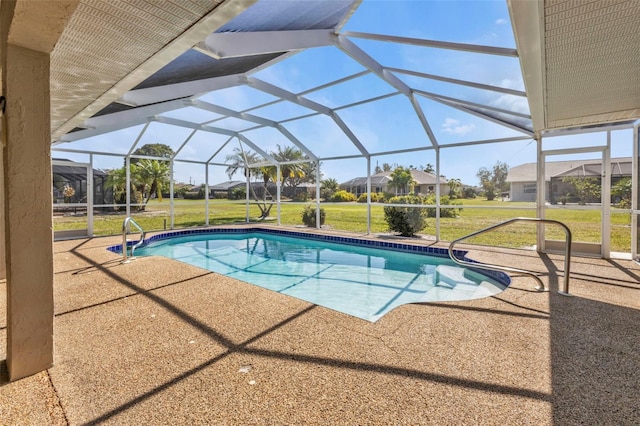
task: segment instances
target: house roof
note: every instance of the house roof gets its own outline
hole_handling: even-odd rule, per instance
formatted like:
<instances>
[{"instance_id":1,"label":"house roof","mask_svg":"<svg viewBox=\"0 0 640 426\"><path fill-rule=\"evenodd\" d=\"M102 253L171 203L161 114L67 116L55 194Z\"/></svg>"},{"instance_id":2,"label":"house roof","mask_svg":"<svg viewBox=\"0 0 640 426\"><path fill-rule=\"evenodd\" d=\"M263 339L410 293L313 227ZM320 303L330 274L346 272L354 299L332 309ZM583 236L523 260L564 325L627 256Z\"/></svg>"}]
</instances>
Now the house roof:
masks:
<instances>
[{"instance_id":1,"label":"house roof","mask_svg":"<svg viewBox=\"0 0 640 426\"><path fill-rule=\"evenodd\" d=\"M341 187L356 186L365 186L367 183L367 177L357 177L340 184ZM371 184L374 186L381 186L387 184L390 179L387 175L371 175Z\"/></svg>"},{"instance_id":2,"label":"house roof","mask_svg":"<svg viewBox=\"0 0 640 426\"><path fill-rule=\"evenodd\" d=\"M586 160L578 160L549 162L545 163L545 181L549 181L552 177L573 176L599 176L602 163L600 160L592 159ZM528 163L515 166L509 169L506 181L510 183L519 182L535 182L536 178L537 168L536 163ZM612 172L612 176L631 176L631 157L611 158Z\"/></svg>"},{"instance_id":3,"label":"house roof","mask_svg":"<svg viewBox=\"0 0 640 426\"><path fill-rule=\"evenodd\" d=\"M228 181L224 182L213 185L210 186L209 189L215 191L227 191L236 187L247 184L243 181Z\"/></svg>"},{"instance_id":4,"label":"house roof","mask_svg":"<svg viewBox=\"0 0 640 426\"><path fill-rule=\"evenodd\" d=\"M435 185L437 181L436 175L412 168L411 173L412 177L417 185ZM371 181L372 185L383 185L388 183L391 179L392 171L384 171L371 175ZM357 186L366 185L367 179L366 177L357 177L341 184L341 186ZM441 184L445 184L449 181L441 176L439 180Z\"/></svg>"}]
</instances>

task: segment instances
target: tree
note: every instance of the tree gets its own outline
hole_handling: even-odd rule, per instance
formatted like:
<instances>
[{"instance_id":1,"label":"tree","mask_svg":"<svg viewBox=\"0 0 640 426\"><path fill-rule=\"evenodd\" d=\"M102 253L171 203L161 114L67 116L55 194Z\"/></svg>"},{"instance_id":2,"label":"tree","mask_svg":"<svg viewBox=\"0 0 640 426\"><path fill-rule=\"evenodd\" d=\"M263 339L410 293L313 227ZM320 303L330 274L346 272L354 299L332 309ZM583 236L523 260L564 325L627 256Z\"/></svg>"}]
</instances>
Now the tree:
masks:
<instances>
[{"instance_id":1,"label":"tree","mask_svg":"<svg viewBox=\"0 0 640 426\"><path fill-rule=\"evenodd\" d=\"M627 177L620 180L614 185L613 185L611 190L611 194L615 201L617 207L622 208L631 208L632 188L632 183L631 178Z\"/></svg>"},{"instance_id":2,"label":"tree","mask_svg":"<svg viewBox=\"0 0 640 426\"><path fill-rule=\"evenodd\" d=\"M563 178L562 177L562 182L570 184L574 186L580 205L584 205L591 200L598 200L601 196L601 187L598 178L590 178L579 176L568 176Z\"/></svg>"},{"instance_id":3,"label":"tree","mask_svg":"<svg viewBox=\"0 0 640 426\"><path fill-rule=\"evenodd\" d=\"M423 171L427 173L433 174L435 173L435 169L431 163L427 163L425 167L424 166Z\"/></svg>"},{"instance_id":4,"label":"tree","mask_svg":"<svg viewBox=\"0 0 640 426\"><path fill-rule=\"evenodd\" d=\"M135 166L134 180L136 181L139 190L142 189L143 199L143 204L147 204L150 199L153 195L157 195L158 201L162 201L162 190L169 185L170 171L169 165L164 161L145 159L141 159Z\"/></svg>"},{"instance_id":5,"label":"tree","mask_svg":"<svg viewBox=\"0 0 640 426\"><path fill-rule=\"evenodd\" d=\"M226 170L226 172L230 179L242 168L244 171L245 176L252 177L256 180L261 179L263 186L262 201L258 196L253 185L249 185L251 193L261 212L260 219L264 219L268 217L273 204L267 202L267 195L272 196L268 189L268 183L275 178L276 170L276 166L266 166L255 168L251 168L248 166L263 160L257 154L250 151L245 151L241 148L234 148L233 154L227 155L226 160L229 165Z\"/></svg>"},{"instance_id":6,"label":"tree","mask_svg":"<svg viewBox=\"0 0 640 426\"><path fill-rule=\"evenodd\" d=\"M392 170L392 169L391 165L387 163L383 163L382 167L382 171L387 172Z\"/></svg>"},{"instance_id":7,"label":"tree","mask_svg":"<svg viewBox=\"0 0 640 426\"><path fill-rule=\"evenodd\" d=\"M304 163L287 163L280 166L281 175L283 184L295 189L306 177L306 173L302 165ZM300 161L306 159L302 152L299 149L291 147L285 147L283 148L279 145L277 145L277 151L271 153L274 159L281 163L285 162Z\"/></svg>"},{"instance_id":8,"label":"tree","mask_svg":"<svg viewBox=\"0 0 640 426\"><path fill-rule=\"evenodd\" d=\"M455 199L460 198L462 194L461 190L462 186L462 183L460 179L453 178L449 180L448 179L449 192L449 196L451 199Z\"/></svg>"},{"instance_id":9,"label":"tree","mask_svg":"<svg viewBox=\"0 0 640 426\"><path fill-rule=\"evenodd\" d=\"M167 145L158 143L152 144L147 144L135 150L131 155L136 155L154 157L158 157L165 158L169 159L173 157L175 153L171 147ZM141 159L137 158L131 158L130 162L134 164L138 163Z\"/></svg>"},{"instance_id":10,"label":"tree","mask_svg":"<svg viewBox=\"0 0 640 426\"><path fill-rule=\"evenodd\" d=\"M390 176L391 179L388 185L395 189L397 195L399 190L401 194L406 194L412 191L415 184L415 180L413 178L411 174L411 170L400 166L393 170Z\"/></svg>"},{"instance_id":11,"label":"tree","mask_svg":"<svg viewBox=\"0 0 640 426\"><path fill-rule=\"evenodd\" d=\"M383 172L383 169L378 165L377 164L374 170L374 173L377 174Z\"/></svg>"},{"instance_id":12,"label":"tree","mask_svg":"<svg viewBox=\"0 0 640 426\"><path fill-rule=\"evenodd\" d=\"M334 193L338 191L339 185L336 179L332 178L328 178L321 181L321 187L320 192L321 196L325 201L330 200Z\"/></svg>"},{"instance_id":13,"label":"tree","mask_svg":"<svg viewBox=\"0 0 640 426\"><path fill-rule=\"evenodd\" d=\"M162 201L162 190L169 186L170 176L170 169L168 164L164 161L145 159L140 159L137 164L130 163L130 185L129 190L132 202L138 205L137 210L144 210L146 205L152 196L156 195L159 201ZM126 167L109 170L105 185L113 189L114 197L114 202L121 204L126 204Z\"/></svg>"},{"instance_id":14,"label":"tree","mask_svg":"<svg viewBox=\"0 0 640 426\"><path fill-rule=\"evenodd\" d=\"M484 167L480 168L476 174L485 192L485 195L489 201L493 200L495 198L496 192L503 192L509 190L509 185L506 180L508 174L509 166L505 163L497 161L491 170Z\"/></svg>"}]
</instances>

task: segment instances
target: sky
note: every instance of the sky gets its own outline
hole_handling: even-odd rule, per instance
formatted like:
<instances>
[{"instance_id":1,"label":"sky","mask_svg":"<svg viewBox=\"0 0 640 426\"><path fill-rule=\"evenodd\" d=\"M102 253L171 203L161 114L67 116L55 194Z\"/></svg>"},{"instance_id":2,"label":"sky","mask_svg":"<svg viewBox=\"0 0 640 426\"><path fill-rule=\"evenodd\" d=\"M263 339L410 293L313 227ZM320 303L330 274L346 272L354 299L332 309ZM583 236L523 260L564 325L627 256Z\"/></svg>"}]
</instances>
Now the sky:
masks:
<instances>
[{"instance_id":1,"label":"sky","mask_svg":"<svg viewBox=\"0 0 640 426\"><path fill-rule=\"evenodd\" d=\"M418 0L407 1L364 0L342 30L482 45L516 48L505 0L442 1ZM456 178L468 185L478 185L476 174L481 167L491 168L498 160L513 166L536 161L536 143L531 139L499 144L446 148L450 144L525 135L514 130L443 105L420 96L418 101L441 148L441 174L449 178ZM385 67L399 68L524 91L518 59L513 58L349 38ZM430 141L407 96L397 95L376 102L339 110L338 114L370 153L376 153L430 146ZM297 93L364 70L361 65L332 46L305 50L257 73L252 76ZM360 154L358 150L337 125L326 116L315 116L283 124L291 133L321 158ZM525 98L416 77L398 74L402 81L414 89L454 97L526 114L530 111ZM306 95L309 99L333 108L392 92L391 86L371 74L339 85ZM200 99L236 110L251 108L273 100L273 96L245 87L235 87L206 94ZM91 147L97 151L125 154L144 126L137 126L66 145L65 148L81 149ZM228 140L227 136L197 132L182 149L177 158L189 160L206 161ZM137 146L147 143L165 143L177 151L192 131L154 122L148 126ZM366 175L367 165L365 159L323 160L321 170L324 178L334 178L339 182ZM435 150L372 157L371 169L384 164L420 167L436 164ZM276 121L311 112L292 103L280 103L273 106L252 110L252 114ZM271 127L244 133L268 152L292 143ZM198 184L205 181L205 165L175 162L174 173L175 181ZM548 140L545 146L550 148L605 144L607 136L600 134ZM170 117L193 120L202 123L219 118L216 114L191 107L163 114ZM612 157L630 156L631 131L617 131L612 136ZM109 169L123 166L123 158L93 155L94 168ZM209 185L229 180L223 165L209 166ZM216 126L239 131L253 126L234 118L215 122ZM211 161L220 165L239 143L234 139ZM87 162L88 156L53 151L53 157ZM595 154L585 154L594 159Z\"/></svg>"}]
</instances>

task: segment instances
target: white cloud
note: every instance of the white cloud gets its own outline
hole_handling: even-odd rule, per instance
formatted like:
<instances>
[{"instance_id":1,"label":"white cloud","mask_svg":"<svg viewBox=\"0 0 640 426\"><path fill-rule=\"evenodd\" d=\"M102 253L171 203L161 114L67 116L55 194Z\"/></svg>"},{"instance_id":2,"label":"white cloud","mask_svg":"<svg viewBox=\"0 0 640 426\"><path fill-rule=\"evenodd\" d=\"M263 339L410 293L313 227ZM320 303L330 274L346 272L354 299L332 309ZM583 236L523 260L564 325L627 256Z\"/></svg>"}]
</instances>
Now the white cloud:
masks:
<instances>
[{"instance_id":1,"label":"white cloud","mask_svg":"<svg viewBox=\"0 0 640 426\"><path fill-rule=\"evenodd\" d=\"M507 23L507 20L502 18L498 19L495 22L496 25L503 25Z\"/></svg>"},{"instance_id":2,"label":"white cloud","mask_svg":"<svg viewBox=\"0 0 640 426\"><path fill-rule=\"evenodd\" d=\"M458 135L463 135L469 133L475 129L475 124L466 124L462 125L459 120L447 117L442 125L442 132L446 133Z\"/></svg>"}]
</instances>

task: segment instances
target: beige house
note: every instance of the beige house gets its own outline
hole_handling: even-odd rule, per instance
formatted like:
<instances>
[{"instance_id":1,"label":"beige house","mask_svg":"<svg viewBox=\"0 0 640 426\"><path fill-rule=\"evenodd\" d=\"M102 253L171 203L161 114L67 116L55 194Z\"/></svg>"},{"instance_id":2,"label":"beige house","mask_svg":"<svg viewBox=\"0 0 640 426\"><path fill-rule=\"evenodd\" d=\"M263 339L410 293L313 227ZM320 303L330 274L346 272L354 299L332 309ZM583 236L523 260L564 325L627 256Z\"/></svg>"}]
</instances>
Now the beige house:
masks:
<instances>
[{"instance_id":1,"label":"beige house","mask_svg":"<svg viewBox=\"0 0 640 426\"><path fill-rule=\"evenodd\" d=\"M433 174L412 168L411 173L412 177L415 182L413 189L413 193L417 195L428 195L436 192L436 185L440 185L440 193L446 196L449 192L448 180L443 177L438 178ZM385 171L371 175L371 192L376 193L380 192L385 193L392 193L402 195L394 188L389 186L389 182L393 179L391 177L392 171ZM340 184L340 189L346 190L358 196L367 192L367 177L357 177Z\"/></svg>"},{"instance_id":2,"label":"beige house","mask_svg":"<svg viewBox=\"0 0 640 426\"><path fill-rule=\"evenodd\" d=\"M552 203L560 202L561 198L572 191L568 183L563 182L563 178L567 176L601 178L602 160L593 159L589 160L578 160L549 162L545 163L545 200ZM536 163L527 163L510 168L506 179L510 186L510 201L518 201L535 202L537 189L536 180ZM611 177L613 185L622 178L631 177L632 171L632 159L629 157L611 158Z\"/></svg>"}]
</instances>

